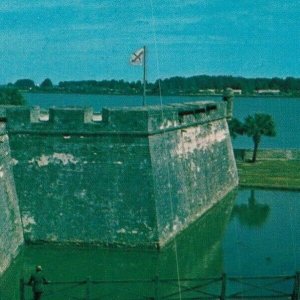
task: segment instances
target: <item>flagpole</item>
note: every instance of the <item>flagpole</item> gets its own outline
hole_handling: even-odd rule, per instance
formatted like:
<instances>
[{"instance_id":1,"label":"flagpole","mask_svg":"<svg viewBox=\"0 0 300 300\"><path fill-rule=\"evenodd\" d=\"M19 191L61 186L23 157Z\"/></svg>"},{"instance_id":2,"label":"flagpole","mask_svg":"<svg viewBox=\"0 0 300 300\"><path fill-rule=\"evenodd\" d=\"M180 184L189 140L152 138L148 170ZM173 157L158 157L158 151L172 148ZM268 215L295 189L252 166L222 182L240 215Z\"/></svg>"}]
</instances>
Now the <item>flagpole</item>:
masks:
<instances>
[{"instance_id":1,"label":"flagpole","mask_svg":"<svg viewBox=\"0 0 300 300\"><path fill-rule=\"evenodd\" d=\"M146 102L146 75L146 46L143 47L144 51L143 67L143 106L145 106Z\"/></svg>"}]
</instances>

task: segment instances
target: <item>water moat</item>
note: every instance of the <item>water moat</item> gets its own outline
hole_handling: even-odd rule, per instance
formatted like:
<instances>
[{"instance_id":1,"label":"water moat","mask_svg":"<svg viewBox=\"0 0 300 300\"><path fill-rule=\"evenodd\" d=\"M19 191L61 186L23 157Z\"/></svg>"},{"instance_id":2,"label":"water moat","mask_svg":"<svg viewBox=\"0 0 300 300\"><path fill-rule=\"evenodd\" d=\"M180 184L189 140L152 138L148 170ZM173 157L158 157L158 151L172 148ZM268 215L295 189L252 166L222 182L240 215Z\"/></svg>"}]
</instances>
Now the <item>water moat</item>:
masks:
<instances>
[{"instance_id":1,"label":"water moat","mask_svg":"<svg viewBox=\"0 0 300 300\"><path fill-rule=\"evenodd\" d=\"M89 277L95 280L152 280L157 276L161 278L186 278L215 277L219 276L224 272L229 275L236 276L287 275L293 274L300 269L300 222L298 216L300 212L299 192L241 189L210 210L206 215L180 235L162 251L145 251L117 249L103 249L91 247L86 248L74 247L29 246L25 247L11 267L7 271L1 280L0 299L6 299L17 300L19 296L18 286L20 277L28 279L35 265L41 264L48 279L54 281L79 281ZM52 296L48 299L71 299L85 292L85 286L70 289L66 286L49 285L46 292ZM92 292L95 298L100 295L111 295L111 299L124 294L128 287L121 286L107 285L104 293L103 286L95 286ZM139 283L130 285L128 297L132 296L132 292L142 297L150 289L148 284ZM176 291L179 286L162 285L160 292L171 291ZM27 300L31 294L31 290L27 286L26 291ZM63 295L60 289L65 289Z\"/></svg>"}]
</instances>

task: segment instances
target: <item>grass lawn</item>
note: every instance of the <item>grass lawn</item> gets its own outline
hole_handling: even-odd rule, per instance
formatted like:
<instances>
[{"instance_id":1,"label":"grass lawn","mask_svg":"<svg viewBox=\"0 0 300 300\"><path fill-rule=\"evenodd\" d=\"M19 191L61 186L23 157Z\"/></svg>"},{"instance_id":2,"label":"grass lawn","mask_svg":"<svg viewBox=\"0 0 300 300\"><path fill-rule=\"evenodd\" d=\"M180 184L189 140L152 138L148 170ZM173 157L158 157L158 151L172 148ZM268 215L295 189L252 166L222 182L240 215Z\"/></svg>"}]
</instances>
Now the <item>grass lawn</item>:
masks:
<instances>
[{"instance_id":1,"label":"grass lawn","mask_svg":"<svg viewBox=\"0 0 300 300\"><path fill-rule=\"evenodd\" d=\"M238 173L239 173L240 186L254 187L269 188L288 189L295 190L300 190L300 160L259 160L255 163L245 162L237 162Z\"/></svg>"}]
</instances>

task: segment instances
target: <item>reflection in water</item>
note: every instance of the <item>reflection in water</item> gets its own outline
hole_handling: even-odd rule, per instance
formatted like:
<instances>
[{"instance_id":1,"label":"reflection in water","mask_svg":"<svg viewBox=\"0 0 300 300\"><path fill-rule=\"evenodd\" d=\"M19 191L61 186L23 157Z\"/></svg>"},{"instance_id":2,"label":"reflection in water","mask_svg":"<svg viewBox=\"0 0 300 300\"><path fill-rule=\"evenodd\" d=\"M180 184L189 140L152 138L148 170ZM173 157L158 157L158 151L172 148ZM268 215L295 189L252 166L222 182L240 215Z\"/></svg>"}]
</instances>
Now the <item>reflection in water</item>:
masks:
<instances>
[{"instance_id":1,"label":"reflection in water","mask_svg":"<svg viewBox=\"0 0 300 300\"><path fill-rule=\"evenodd\" d=\"M18 287L20 278L28 279L36 264L43 265L46 277L51 281L70 281L83 280L88 277L97 280L122 280L126 279L143 280L151 280L157 277L161 279L166 278L187 278L219 276L223 271L223 256L221 244L227 223L231 214L236 193L232 192L216 206L210 210L202 217L183 232L159 252L146 250L103 249L92 247L88 248L58 247L42 245L38 246L27 246L22 252L0 281L0 299L8 299L15 300L19 299ZM154 292L153 288L143 284L134 284L129 288L116 285L98 286L93 286L91 293L95 295L109 295L111 299L117 299L117 295L126 293L125 290L130 291L131 295L135 294L140 296L144 294L151 296ZM53 295L49 295L47 299L71 299L69 294L62 295L63 291L69 293L68 289L60 286L48 285L47 290ZM175 287L165 286L158 287L161 295L166 290L170 291L179 289ZM84 293L84 287L77 290L73 287L74 296L80 296L80 293ZM26 288L26 299L30 299L31 292L30 288Z\"/></svg>"},{"instance_id":2,"label":"reflection in water","mask_svg":"<svg viewBox=\"0 0 300 300\"><path fill-rule=\"evenodd\" d=\"M191 226L168 245L159 254L160 270L159 276L163 278L168 277L174 278L176 270L176 265L174 260L175 246L177 250L179 274L181 278L188 277L200 277L220 275L223 271L222 264L222 251L221 246L222 238L231 214L236 193L232 192L216 206L205 214L203 217Z\"/></svg>"},{"instance_id":3,"label":"reflection in water","mask_svg":"<svg viewBox=\"0 0 300 300\"><path fill-rule=\"evenodd\" d=\"M270 213L270 208L267 204L263 204L257 203L255 196L255 191L251 189L251 193L249 198L248 199L248 204L244 204L236 205L234 206L233 211L232 217L237 216L241 224L248 225L246 226L253 227L259 227L263 225L266 221Z\"/></svg>"}]
</instances>

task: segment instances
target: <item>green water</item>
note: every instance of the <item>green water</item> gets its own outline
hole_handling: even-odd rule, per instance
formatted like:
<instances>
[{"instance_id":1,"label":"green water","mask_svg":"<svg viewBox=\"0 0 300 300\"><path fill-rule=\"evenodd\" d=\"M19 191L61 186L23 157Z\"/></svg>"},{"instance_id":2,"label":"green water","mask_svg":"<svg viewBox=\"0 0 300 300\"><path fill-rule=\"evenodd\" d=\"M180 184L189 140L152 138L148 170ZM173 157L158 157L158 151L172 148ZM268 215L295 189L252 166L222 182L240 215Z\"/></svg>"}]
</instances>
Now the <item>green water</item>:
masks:
<instances>
[{"instance_id":1,"label":"green water","mask_svg":"<svg viewBox=\"0 0 300 300\"><path fill-rule=\"evenodd\" d=\"M168 278L178 278L215 277L225 272L229 275L265 275L292 274L300 269L300 221L298 217L300 212L299 192L292 192L242 189L226 198L180 235L161 252L152 251L113 249L36 246L29 246L25 247L9 270L3 276L0 283L0 299L11 300L19 299L19 278L24 277L27 281L35 265L42 264L46 277L53 282L62 281L80 281L89 277L95 280L151 280L157 277L161 279ZM90 291L91 299L144 299L157 293L161 295L172 292L177 293L179 288L178 284L162 284L158 287L153 283L149 282L145 283L140 282L133 284L112 284L92 285ZM86 285L61 285L51 284L46 287L44 299L83 299L86 292ZM26 287L26 300L31 298L31 288Z\"/></svg>"},{"instance_id":2,"label":"green water","mask_svg":"<svg viewBox=\"0 0 300 300\"><path fill-rule=\"evenodd\" d=\"M227 228L222 244L222 251L224 255L224 270L233 275L268 275L279 274L281 275L292 274L300 270L300 192L283 191L273 190L254 190L244 189L239 191L233 210L232 216Z\"/></svg>"}]
</instances>

